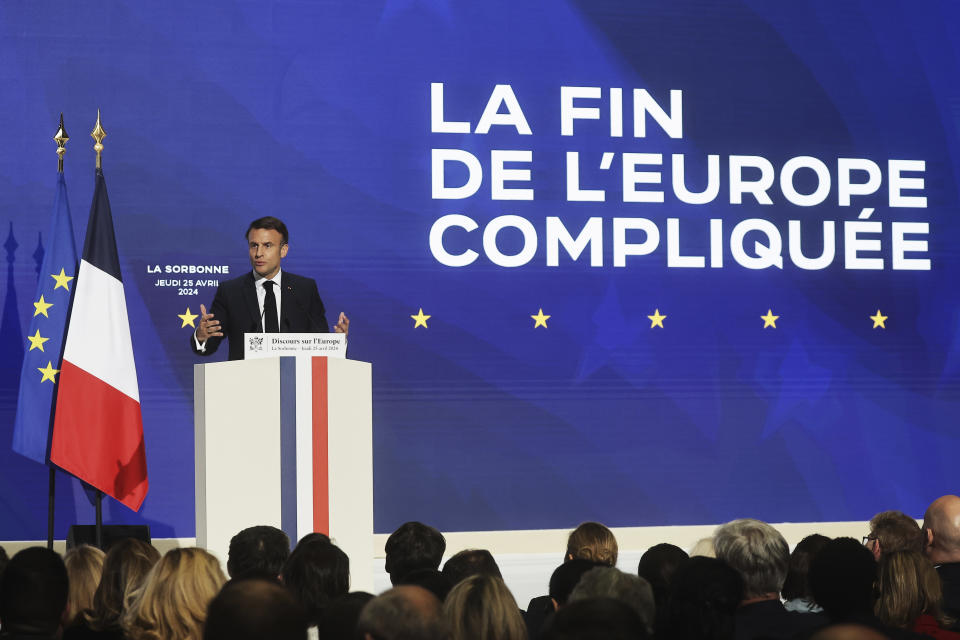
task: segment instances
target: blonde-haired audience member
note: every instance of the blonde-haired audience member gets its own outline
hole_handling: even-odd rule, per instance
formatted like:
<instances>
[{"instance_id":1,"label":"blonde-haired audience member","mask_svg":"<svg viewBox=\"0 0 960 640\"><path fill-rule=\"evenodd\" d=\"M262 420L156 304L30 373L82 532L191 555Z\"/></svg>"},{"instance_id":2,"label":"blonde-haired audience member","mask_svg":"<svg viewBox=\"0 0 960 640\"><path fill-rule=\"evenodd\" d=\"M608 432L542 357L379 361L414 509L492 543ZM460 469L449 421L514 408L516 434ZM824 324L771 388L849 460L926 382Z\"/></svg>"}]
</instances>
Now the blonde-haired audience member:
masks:
<instances>
[{"instance_id":1,"label":"blonde-haired audience member","mask_svg":"<svg viewBox=\"0 0 960 640\"><path fill-rule=\"evenodd\" d=\"M65 627L70 627L79 622L84 611L92 606L94 595L100 582L104 561L104 552L98 548L87 545L81 545L68 550L64 557L69 583L68 597Z\"/></svg>"},{"instance_id":2,"label":"blonde-haired audience member","mask_svg":"<svg viewBox=\"0 0 960 640\"><path fill-rule=\"evenodd\" d=\"M689 553L689 557L701 557L716 558L716 553L714 545L714 538L711 536L700 539L696 542Z\"/></svg>"},{"instance_id":3,"label":"blonde-haired audience member","mask_svg":"<svg viewBox=\"0 0 960 640\"><path fill-rule=\"evenodd\" d=\"M527 630L514 597L501 579L493 576L479 574L464 579L451 590L443 604L442 615L449 634L449 640L527 640Z\"/></svg>"},{"instance_id":4,"label":"blonde-haired audience member","mask_svg":"<svg viewBox=\"0 0 960 640\"><path fill-rule=\"evenodd\" d=\"M618 558L618 547L617 542L611 530L601 523L595 522L584 522L571 532L568 538L565 560L578 559L584 559L614 567Z\"/></svg>"},{"instance_id":5,"label":"blonde-haired audience member","mask_svg":"<svg viewBox=\"0 0 960 640\"><path fill-rule=\"evenodd\" d=\"M123 619L123 627L129 640L201 640L208 607L226 581L218 560L207 551L197 548L172 549L161 558L148 575L142 587L133 594Z\"/></svg>"},{"instance_id":6,"label":"blonde-haired audience member","mask_svg":"<svg viewBox=\"0 0 960 640\"><path fill-rule=\"evenodd\" d=\"M880 593L874 607L876 616L887 626L911 630L937 638L960 638L960 634L946 631L941 627L947 627L954 622L942 613L942 593L940 580L932 564L920 551L911 550L885 553L879 563L877 587Z\"/></svg>"}]
</instances>

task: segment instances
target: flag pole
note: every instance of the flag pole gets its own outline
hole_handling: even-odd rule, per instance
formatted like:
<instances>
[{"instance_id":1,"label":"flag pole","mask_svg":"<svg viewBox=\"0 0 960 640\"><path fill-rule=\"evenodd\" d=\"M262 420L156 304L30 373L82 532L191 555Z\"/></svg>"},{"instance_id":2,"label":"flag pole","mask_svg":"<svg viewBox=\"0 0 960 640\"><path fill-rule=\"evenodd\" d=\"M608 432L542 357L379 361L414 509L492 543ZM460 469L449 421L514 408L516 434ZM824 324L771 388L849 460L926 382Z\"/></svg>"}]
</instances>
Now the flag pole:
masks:
<instances>
[{"instance_id":1,"label":"flag pole","mask_svg":"<svg viewBox=\"0 0 960 640\"><path fill-rule=\"evenodd\" d=\"M53 549L54 536L55 492L56 471L54 466L48 463L49 470L48 479L48 502L47 525L47 549ZM64 127L63 116L61 111L58 130L53 138L57 145L58 167L58 173L63 174L64 167L63 160L65 152L65 147L69 137Z\"/></svg>"},{"instance_id":2,"label":"flag pole","mask_svg":"<svg viewBox=\"0 0 960 640\"><path fill-rule=\"evenodd\" d=\"M102 529L103 529L102 516L102 510L103 492L97 488L95 495L95 541L96 547L102 550L103 546ZM94 148L96 152L96 168L98 172L102 169L101 160L101 153L103 149L103 140L106 136L106 132L102 128L100 120L100 111L98 107L97 119L94 130L90 134L95 141Z\"/></svg>"}]
</instances>

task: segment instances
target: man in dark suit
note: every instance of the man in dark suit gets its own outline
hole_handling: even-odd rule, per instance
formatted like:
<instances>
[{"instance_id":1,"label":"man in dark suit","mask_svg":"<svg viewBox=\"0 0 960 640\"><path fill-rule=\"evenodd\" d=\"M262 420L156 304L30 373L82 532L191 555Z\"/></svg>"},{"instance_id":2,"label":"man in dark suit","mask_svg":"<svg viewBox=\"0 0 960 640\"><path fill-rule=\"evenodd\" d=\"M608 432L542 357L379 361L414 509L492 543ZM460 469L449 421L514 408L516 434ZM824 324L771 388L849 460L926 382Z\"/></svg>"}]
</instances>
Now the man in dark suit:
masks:
<instances>
[{"instance_id":1,"label":"man in dark suit","mask_svg":"<svg viewBox=\"0 0 960 640\"><path fill-rule=\"evenodd\" d=\"M194 352L200 355L210 355L216 351L224 336L229 340L229 360L244 359L243 334L249 332L329 332L324 309L315 281L309 278L281 271L281 262L289 250L289 236L285 224L277 218L268 216L252 221L246 233L252 272L222 283L218 286L209 314L201 304L201 320L190 342ZM348 334L349 319L341 312L333 331Z\"/></svg>"}]
</instances>

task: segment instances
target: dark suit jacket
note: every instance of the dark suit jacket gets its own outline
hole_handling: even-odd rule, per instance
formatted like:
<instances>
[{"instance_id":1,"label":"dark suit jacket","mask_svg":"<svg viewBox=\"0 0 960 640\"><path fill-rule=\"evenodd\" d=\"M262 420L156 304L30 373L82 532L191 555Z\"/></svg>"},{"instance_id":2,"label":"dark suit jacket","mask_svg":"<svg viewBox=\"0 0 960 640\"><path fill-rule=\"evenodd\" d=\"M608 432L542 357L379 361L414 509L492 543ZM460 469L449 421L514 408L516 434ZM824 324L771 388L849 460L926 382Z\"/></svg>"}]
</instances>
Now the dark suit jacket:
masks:
<instances>
[{"instance_id":1,"label":"dark suit jacket","mask_svg":"<svg viewBox=\"0 0 960 640\"><path fill-rule=\"evenodd\" d=\"M223 338L229 340L229 360L238 360L244 357L243 333L263 331L253 272L238 277L221 283L218 287L209 311L221 324L223 337L212 337L207 340L204 352L197 351L192 334L190 338L191 349L199 355L208 356L216 352ZM281 271L280 320L279 327L281 332L329 332L324 309L315 280L283 271Z\"/></svg>"}]
</instances>

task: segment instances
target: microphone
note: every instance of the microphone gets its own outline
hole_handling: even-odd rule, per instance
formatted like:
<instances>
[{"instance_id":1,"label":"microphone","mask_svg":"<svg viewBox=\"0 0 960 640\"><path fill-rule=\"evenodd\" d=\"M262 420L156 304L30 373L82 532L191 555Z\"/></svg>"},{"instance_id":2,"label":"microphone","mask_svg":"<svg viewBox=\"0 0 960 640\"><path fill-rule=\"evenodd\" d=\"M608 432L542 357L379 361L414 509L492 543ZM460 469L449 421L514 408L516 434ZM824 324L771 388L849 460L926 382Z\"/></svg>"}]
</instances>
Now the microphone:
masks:
<instances>
[{"instance_id":1,"label":"microphone","mask_svg":"<svg viewBox=\"0 0 960 640\"><path fill-rule=\"evenodd\" d=\"M324 333L329 333L329 327L325 326L325 324L318 321L315 317L301 302L297 296L295 290L291 285L287 284L285 288L297 305L307 316L311 323L311 327L315 326L320 329L314 332ZM289 318L285 318L287 326L289 326Z\"/></svg>"}]
</instances>

